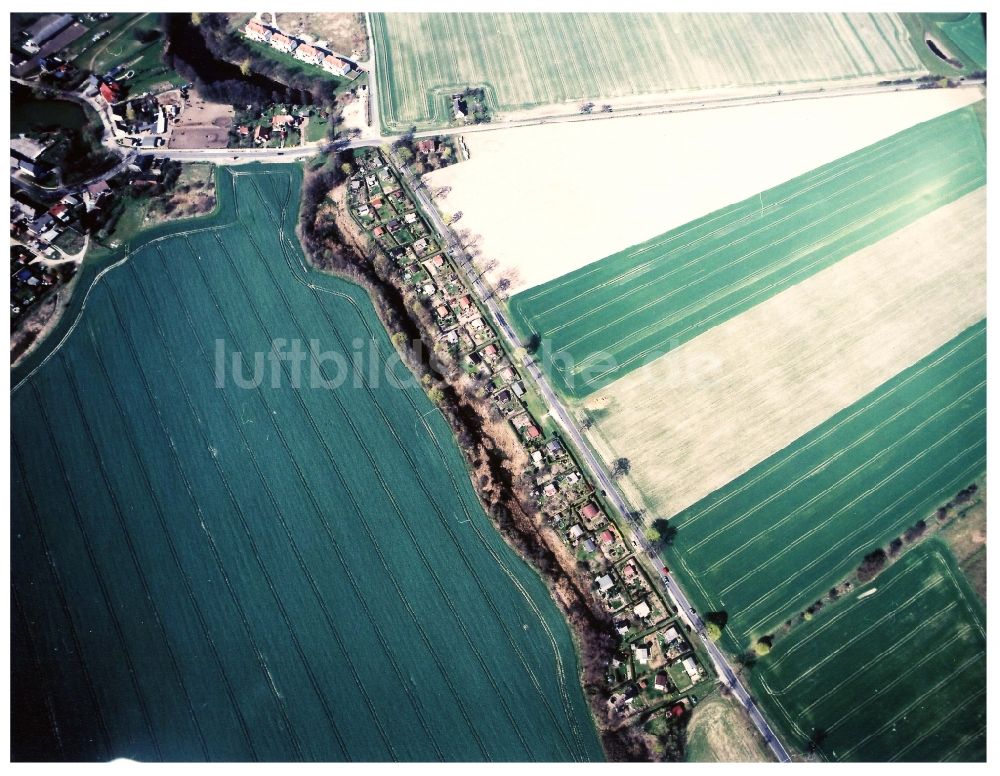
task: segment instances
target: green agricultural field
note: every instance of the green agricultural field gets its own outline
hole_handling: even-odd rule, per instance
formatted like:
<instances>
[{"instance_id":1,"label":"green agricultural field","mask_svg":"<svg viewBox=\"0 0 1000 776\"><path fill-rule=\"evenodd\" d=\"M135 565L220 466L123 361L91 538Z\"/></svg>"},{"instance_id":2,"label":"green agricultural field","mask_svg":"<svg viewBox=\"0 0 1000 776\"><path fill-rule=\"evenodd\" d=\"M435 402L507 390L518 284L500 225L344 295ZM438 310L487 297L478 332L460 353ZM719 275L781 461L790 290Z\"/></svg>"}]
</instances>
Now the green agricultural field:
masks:
<instances>
[{"instance_id":1,"label":"green agricultural field","mask_svg":"<svg viewBox=\"0 0 1000 776\"><path fill-rule=\"evenodd\" d=\"M746 650L755 639L770 633L850 575L867 551L890 541L977 478L985 469L986 326L985 319L802 437L671 520L678 532L671 554L703 609L727 612L727 641L732 650Z\"/></svg>"},{"instance_id":2,"label":"green agricultural field","mask_svg":"<svg viewBox=\"0 0 1000 776\"><path fill-rule=\"evenodd\" d=\"M943 544L931 539L911 551L867 586L859 588L817 619L800 626L778 642L768 656L758 662L750 678L759 701L773 712L768 718L780 726L789 741L804 750L814 741L823 759L850 761L985 761L986 749L986 673L985 614Z\"/></svg>"},{"instance_id":3,"label":"green agricultural field","mask_svg":"<svg viewBox=\"0 0 1000 776\"><path fill-rule=\"evenodd\" d=\"M896 77L919 73L922 67L900 18L893 14L735 14L711 16L696 14L527 14L502 13L454 14L371 14L375 52L379 65L379 107L386 130L447 125L452 120L450 94L469 86L485 87L492 109L506 112L588 98L596 100L724 87L828 82L880 76Z\"/></svg>"},{"instance_id":4,"label":"green agricultural field","mask_svg":"<svg viewBox=\"0 0 1000 776\"><path fill-rule=\"evenodd\" d=\"M986 37L984 14L976 13L900 13L899 17L905 27L916 52L924 66L929 72L947 77L965 75L973 71L986 69ZM928 34L962 64L961 68L954 67L933 53L924 40Z\"/></svg>"},{"instance_id":5,"label":"green agricultural field","mask_svg":"<svg viewBox=\"0 0 1000 776\"><path fill-rule=\"evenodd\" d=\"M364 291L306 268L294 234L301 169L255 166L218 174L219 211L210 218L154 228L139 238L128 255L82 269L82 290L53 339L12 376L12 756L16 759L99 760L126 757L142 760L599 760L603 755L581 690L571 633L541 581L503 541L480 507L448 425L401 365ZM316 351L303 360L269 358L296 339ZM336 388L311 383L311 369L324 380L346 379ZM232 353L243 354L242 367L232 373Z\"/></svg>"},{"instance_id":6,"label":"green agricultural field","mask_svg":"<svg viewBox=\"0 0 1000 776\"><path fill-rule=\"evenodd\" d=\"M549 356L540 361L565 396L581 398L791 286L985 184L985 145L975 111L971 106L918 125L762 193L514 296L510 303L511 319L525 338L539 334Z\"/></svg>"},{"instance_id":7,"label":"green agricultural field","mask_svg":"<svg viewBox=\"0 0 1000 776\"><path fill-rule=\"evenodd\" d=\"M951 43L956 44L958 49L957 54L968 69L986 69L987 56L986 35L984 24L984 15L979 13L970 13L963 19L956 21L944 21L938 23L938 27Z\"/></svg>"}]
</instances>

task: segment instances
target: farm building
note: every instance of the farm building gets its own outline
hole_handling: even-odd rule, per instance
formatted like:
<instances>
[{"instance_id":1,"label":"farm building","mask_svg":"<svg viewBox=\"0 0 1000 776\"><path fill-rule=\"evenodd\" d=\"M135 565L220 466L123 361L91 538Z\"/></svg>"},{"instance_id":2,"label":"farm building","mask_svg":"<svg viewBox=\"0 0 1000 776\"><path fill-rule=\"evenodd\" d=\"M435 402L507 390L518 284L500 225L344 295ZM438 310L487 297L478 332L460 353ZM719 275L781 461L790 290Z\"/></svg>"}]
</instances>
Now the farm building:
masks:
<instances>
[{"instance_id":1,"label":"farm building","mask_svg":"<svg viewBox=\"0 0 1000 776\"><path fill-rule=\"evenodd\" d=\"M89 209L96 207L102 198L110 193L111 186L105 181L101 180L88 185L85 190L83 196L85 203Z\"/></svg>"},{"instance_id":2,"label":"farm building","mask_svg":"<svg viewBox=\"0 0 1000 776\"><path fill-rule=\"evenodd\" d=\"M35 178L43 176L48 172L49 168L42 164L25 160L20 160L17 166L27 174Z\"/></svg>"},{"instance_id":3,"label":"farm building","mask_svg":"<svg viewBox=\"0 0 1000 776\"><path fill-rule=\"evenodd\" d=\"M120 87L117 83L111 82L113 83L101 83L99 90L101 97L109 104L117 102L121 99L121 92Z\"/></svg>"},{"instance_id":4,"label":"farm building","mask_svg":"<svg viewBox=\"0 0 1000 776\"><path fill-rule=\"evenodd\" d=\"M682 665L692 682L696 682L700 677L699 666L693 657L687 657L682 661Z\"/></svg>"},{"instance_id":5,"label":"farm building","mask_svg":"<svg viewBox=\"0 0 1000 776\"><path fill-rule=\"evenodd\" d=\"M48 212L52 216L58 220L65 222L69 220L71 215L68 206L65 204L60 202L52 207Z\"/></svg>"},{"instance_id":6,"label":"farm building","mask_svg":"<svg viewBox=\"0 0 1000 776\"><path fill-rule=\"evenodd\" d=\"M30 48L38 48L71 24L73 23L73 16L69 14L47 14L26 30L28 38L26 46Z\"/></svg>"},{"instance_id":7,"label":"farm building","mask_svg":"<svg viewBox=\"0 0 1000 776\"><path fill-rule=\"evenodd\" d=\"M49 146L31 138L28 138L23 136L11 139L10 146L12 153L23 159L30 161L35 161Z\"/></svg>"}]
</instances>

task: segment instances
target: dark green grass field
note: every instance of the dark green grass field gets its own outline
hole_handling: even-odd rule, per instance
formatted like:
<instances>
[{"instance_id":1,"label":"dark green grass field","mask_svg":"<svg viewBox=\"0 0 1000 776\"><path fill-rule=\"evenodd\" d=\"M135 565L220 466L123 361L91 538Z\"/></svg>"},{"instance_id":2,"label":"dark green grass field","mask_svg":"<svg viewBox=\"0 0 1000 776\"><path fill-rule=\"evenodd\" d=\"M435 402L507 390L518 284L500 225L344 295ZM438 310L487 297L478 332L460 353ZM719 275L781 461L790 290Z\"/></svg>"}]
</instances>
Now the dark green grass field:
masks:
<instances>
[{"instance_id":1,"label":"dark green grass field","mask_svg":"<svg viewBox=\"0 0 1000 776\"><path fill-rule=\"evenodd\" d=\"M705 609L728 612L728 639L732 648L740 651L798 613L851 573L866 552L891 540L978 477L985 469L986 326L985 319L785 448L670 521L679 530L673 552Z\"/></svg>"},{"instance_id":2,"label":"dark green grass field","mask_svg":"<svg viewBox=\"0 0 1000 776\"><path fill-rule=\"evenodd\" d=\"M974 108L970 107L925 122L767 191L512 297L510 304L511 319L525 338L539 334L553 358L539 358L559 390L567 397L582 398L683 343L971 191L985 184L985 145Z\"/></svg>"},{"instance_id":3,"label":"dark green grass field","mask_svg":"<svg viewBox=\"0 0 1000 776\"><path fill-rule=\"evenodd\" d=\"M915 548L871 583L856 590L817 619L799 626L786 638L779 640L770 654L758 662L750 678L759 700L773 711L768 718L779 725L789 739L805 750L811 740L817 741L819 754L827 760L862 761L984 761L986 752L986 674L985 613L944 545L933 539Z\"/></svg>"},{"instance_id":4,"label":"dark green grass field","mask_svg":"<svg viewBox=\"0 0 1000 776\"><path fill-rule=\"evenodd\" d=\"M957 44L958 49L957 54L962 60L967 70L980 69L985 71L987 60L986 31L984 24L984 15L979 13L970 13L960 20L939 22L938 26L950 43Z\"/></svg>"},{"instance_id":5,"label":"dark green grass field","mask_svg":"<svg viewBox=\"0 0 1000 776\"><path fill-rule=\"evenodd\" d=\"M394 351L365 294L352 285L305 269L294 234L301 169L285 166L218 173L221 208L213 218L152 233L98 283L49 346L13 377L12 418L12 755L14 759L99 760L127 757L143 760L594 760L603 756L582 694L570 632L537 576L502 541L479 506L449 428L418 387L401 387L381 370ZM263 383L242 388L230 373L219 383L216 346L244 353L248 379L257 353L268 354L277 338L319 341L321 376L333 379L341 356L348 381L338 389L293 387L293 361L266 361Z\"/></svg>"}]
</instances>

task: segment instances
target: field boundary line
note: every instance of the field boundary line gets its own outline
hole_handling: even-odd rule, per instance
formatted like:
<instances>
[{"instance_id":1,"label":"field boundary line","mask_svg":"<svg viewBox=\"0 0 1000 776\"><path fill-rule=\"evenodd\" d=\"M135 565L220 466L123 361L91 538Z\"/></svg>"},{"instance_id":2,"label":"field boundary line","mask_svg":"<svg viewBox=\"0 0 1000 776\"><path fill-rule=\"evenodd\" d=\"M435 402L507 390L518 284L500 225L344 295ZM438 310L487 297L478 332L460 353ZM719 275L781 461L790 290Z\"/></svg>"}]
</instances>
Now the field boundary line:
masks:
<instances>
[{"instance_id":1,"label":"field boundary line","mask_svg":"<svg viewBox=\"0 0 1000 776\"><path fill-rule=\"evenodd\" d=\"M795 459L800 455L824 441L847 424L861 417L870 410L931 370L940 366L958 352L977 339L985 336L985 319L969 327L955 338L938 349L937 356L933 352L923 359L934 358L921 366L919 361L910 367L913 371L888 389L871 399L871 396L885 388L885 384L841 412L850 413L805 445L794 450L786 456L775 462L768 468L714 502L701 509L685 520L682 513L680 523L688 527L747 490ZM907 371L905 370L886 382L896 380ZM981 361L986 355L982 355L975 363ZM785 451L781 451L775 455L782 455Z\"/></svg>"}]
</instances>

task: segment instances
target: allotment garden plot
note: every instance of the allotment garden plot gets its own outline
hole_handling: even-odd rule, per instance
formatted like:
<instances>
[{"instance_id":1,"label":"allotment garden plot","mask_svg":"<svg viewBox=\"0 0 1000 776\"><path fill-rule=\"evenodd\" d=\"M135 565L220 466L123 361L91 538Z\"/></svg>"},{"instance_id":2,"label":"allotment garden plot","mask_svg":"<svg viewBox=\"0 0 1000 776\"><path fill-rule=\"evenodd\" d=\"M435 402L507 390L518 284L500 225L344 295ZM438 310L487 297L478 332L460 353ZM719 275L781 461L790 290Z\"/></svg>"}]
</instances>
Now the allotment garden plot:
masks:
<instances>
[{"instance_id":1,"label":"allotment garden plot","mask_svg":"<svg viewBox=\"0 0 1000 776\"><path fill-rule=\"evenodd\" d=\"M984 761L986 752L986 683L985 614L944 546L932 539L908 553L872 582L832 606L822 617L798 626L790 635L778 641L771 653L755 667L751 680L762 704L775 712L769 716L795 744L804 749L813 743L823 759L872 762Z\"/></svg>"},{"instance_id":2,"label":"allotment garden plot","mask_svg":"<svg viewBox=\"0 0 1000 776\"><path fill-rule=\"evenodd\" d=\"M733 649L745 649L795 615L852 573L865 553L892 540L985 471L985 324L983 320L803 437L672 519L678 533L673 552L703 609L728 612L728 638Z\"/></svg>"},{"instance_id":3,"label":"allotment garden plot","mask_svg":"<svg viewBox=\"0 0 1000 776\"><path fill-rule=\"evenodd\" d=\"M28 378L16 372L12 409L12 547L13 741L15 758L181 760L599 760L602 753L581 691L571 635L541 581L502 541L478 503L449 428L417 385L399 385L383 371L394 350L363 290L306 269L294 235L301 170L257 167L250 173L219 172L220 213L186 230L162 229L95 285L71 334ZM315 339L321 355L306 356L298 383L291 362L264 360L259 384L252 379L258 357ZM331 381L360 351L363 364L336 390L311 382L311 371ZM232 353L242 354L242 368L232 367Z\"/></svg>"},{"instance_id":4,"label":"allotment garden plot","mask_svg":"<svg viewBox=\"0 0 1000 776\"><path fill-rule=\"evenodd\" d=\"M964 108L911 128L776 187L511 298L510 315L523 336L539 335L551 357L542 362L564 396L581 398L761 302L944 205L985 184L985 152L979 121L972 108Z\"/></svg>"},{"instance_id":5,"label":"allotment garden plot","mask_svg":"<svg viewBox=\"0 0 1000 776\"><path fill-rule=\"evenodd\" d=\"M372 14L374 44L379 65L379 106L386 129L446 125L453 117L450 95L468 87L484 87L495 111L507 112L587 98L606 99L693 90L780 84L826 84L918 73L922 68L899 17L894 14L730 14L709 16L696 14Z\"/></svg>"}]
</instances>

